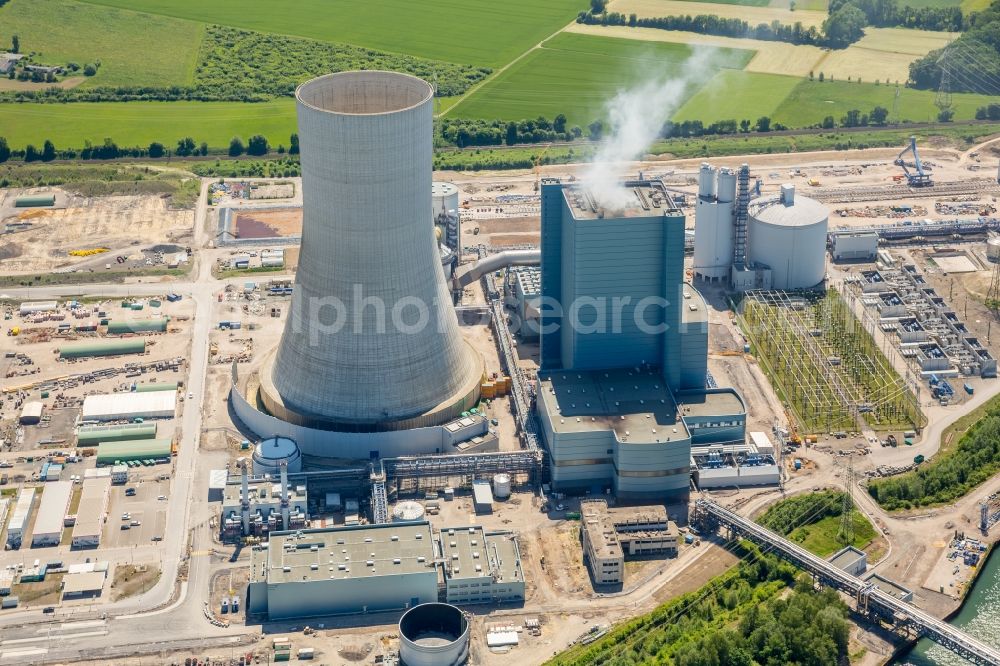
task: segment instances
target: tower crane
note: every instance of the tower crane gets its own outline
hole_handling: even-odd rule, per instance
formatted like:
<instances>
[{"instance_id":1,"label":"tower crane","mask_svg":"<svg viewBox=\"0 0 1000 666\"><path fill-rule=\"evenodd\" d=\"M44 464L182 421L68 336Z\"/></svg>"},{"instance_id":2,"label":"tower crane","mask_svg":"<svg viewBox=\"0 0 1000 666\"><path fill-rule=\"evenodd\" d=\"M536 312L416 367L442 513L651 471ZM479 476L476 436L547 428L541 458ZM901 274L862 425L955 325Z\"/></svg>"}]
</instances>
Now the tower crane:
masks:
<instances>
[{"instance_id":1,"label":"tower crane","mask_svg":"<svg viewBox=\"0 0 1000 666\"><path fill-rule=\"evenodd\" d=\"M915 136L910 137L909 145L902 150L894 161L895 165L902 167L904 173L907 179L908 183L911 187L922 187L932 185L932 180L930 175L925 169L918 153ZM912 172L904 158L907 153L911 153L913 157Z\"/></svg>"}]
</instances>

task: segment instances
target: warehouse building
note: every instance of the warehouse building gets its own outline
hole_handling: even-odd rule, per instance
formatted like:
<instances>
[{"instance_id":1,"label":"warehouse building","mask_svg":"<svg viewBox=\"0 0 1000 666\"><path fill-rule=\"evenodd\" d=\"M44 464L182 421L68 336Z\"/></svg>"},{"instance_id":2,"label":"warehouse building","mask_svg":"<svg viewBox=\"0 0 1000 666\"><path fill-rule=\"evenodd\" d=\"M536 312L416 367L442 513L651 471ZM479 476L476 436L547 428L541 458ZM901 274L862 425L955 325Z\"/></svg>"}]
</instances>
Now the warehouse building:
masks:
<instances>
[{"instance_id":1,"label":"warehouse building","mask_svg":"<svg viewBox=\"0 0 1000 666\"><path fill-rule=\"evenodd\" d=\"M127 441L133 440L152 439L156 437L157 425L154 421L149 423L136 423L117 425L96 425L80 426L77 433L78 441L78 446L86 447L95 446L104 442Z\"/></svg>"},{"instance_id":2,"label":"warehouse building","mask_svg":"<svg viewBox=\"0 0 1000 666\"><path fill-rule=\"evenodd\" d=\"M73 491L73 483L69 481L57 481L48 484L44 487L39 507L38 516L35 523L31 543L32 547L58 546L61 540L62 532Z\"/></svg>"},{"instance_id":3,"label":"warehouse building","mask_svg":"<svg viewBox=\"0 0 1000 666\"><path fill-rule=\"evenodd\" d=\"M486 533L481 525L441 529L440 539L447 603L456 604L507 603L524 601L525 584L519 547L515 537L510 534Z\"/></svg>"},{"instance_id":4,"label":"warehouse building","mask_svg":"<svg viewBox=\"0 0 1000 666\"><path fill-rule=\"evenodd\" d=\"M121 335L138 333L159 332L166 332L169 319L168 317L156 317L147 319L121 320L112 320L107 324L107 335Z\"/></svg>"},{"instance_id":5,"label":"warehouse building","mask_svg":"<svg viewBox=\"0 0 1000 666\"><path fill-rule=\"evenodd\" d=\"M72 536L72 548L95 548L100 545L101 535L106 520L111 483L111 477L88 478L84 480L75 524Z\"/></svg>"},{"instance_id":6,"label":"warehouse building","mask_svg":"<svg viewBox=\"0 0 1000 666\"><path fill-rule=\"evenodd\" d=\"M39 401L28 401L23 406L19 418L19 423L23 425L34 425L40 422L43 410L43 403Z\"/></svg>"},{"instance_id":7,"label":"warehouse building","mask_svg":"<svg viewBox=\"0 0 1000 666\"><path fill-rule=\"evenodd\" d=\"M267 547L255 547L251 552L251 566L246 605L248 614L275 620L328 615L367 613L405 609L424 603L437 602L438 581L433 540L429 522L406 524L390 524L270 533Z\"/></svg>"},{"instance_id":8,"label":"warehouse building","mask_svg":"<svg viewBox=\"0 0 1000 666\"><path fill-rule=\"evenodd\" d=\"M856 261L871 262L875 260L878 250L878 243L879 237L876 232L836 231L831 233L831 255L834 261Z\"/></svg>"},{"instance_id":9,"label":"warehouse building","mask_svg":"<svg viewBox=\"0 0 1000 666\"><path fill-rule=\"evenodd\" d=\"M82 420L89 421L131 420L137 418L173 418L176 407L176 396L175 392L159 392L98 394L87 396L84 400L82 411Z\"/></svg>"},{"instance_id":10,"label":"warehouse building","mask_svg":"<svg viewBox=\"0 0 1000 666\"><path fill-rule=\"evenodd\" d=\"M619 498L657 498L688 493L692 442L742 440L745 435L745 405L733 389L707 389L708 305L694 287L684 281L685 217L661 182L637 180L624 183L614 209L601 203L587 187L543 178L541 290L542 302L559 305L541 311L540 360L537 407L549 458L552 487L561 491L579 491L611 487Z\"/></svg>"},{"instance_id":11,"label":"warehouse building","mask_svg":"<svg viewBox=\"0 0 1000 666\"><path fill-rule=\"evenodd\" d=\"M609 508L605 500L591 500L581 502L581 539L583 543L584 560L596 585L622 584L624 580L624 563L626 556L642 556L656 554L664 554L671 557L676 556L678 551L678 531L676 525L669 521L665 508L661 505L630 507Z\"/></svg>"},{"instance_id":12,"label":"warehouse building","mask_svg":"<svg viewBox=\"0 0 1000 666\"><path fill-rule=\"evenodd\" d=\"M859 577L867 570L867 553L852 546L846 546L829 557L830 563L849 574Z\"/></svg>"},{"instance_id":13,"label":"warehouse building","mask_svg":"<svg viewBox=\"0 0 1000 666\"><path fill-rule=\"evenodd\" d=\"M114 356L130 354L140 354L145 353L146 344L143 338L130 338L129 339L107 340L66 344L59 348L60 359L76 359L93 357Z\"/></svg>"},{"instance_id":14,"label":"warehouse building","mask_svg":"<svg viewBox=\"0 0 1000 666\"><path fill-rule=\"evenodd\" d=\"M131 461L156 460L170 459L172 452L172 440L168 438L130 440L101 443L97 448L96 461L98 465L114 465Z\"/></svg>"},{"instance_id":15,"label":"warehouse building","mask_svg":"<svg viewBox=\"0 0 1000 666\"><path fill-rule=\"evenodd\" d=\"M15 549L19 548L26 533L32 512L35 505L36 489L32 487L23 487L21 491L7 527L7 543L9 547Z\"/></svg>"}]
</instances>

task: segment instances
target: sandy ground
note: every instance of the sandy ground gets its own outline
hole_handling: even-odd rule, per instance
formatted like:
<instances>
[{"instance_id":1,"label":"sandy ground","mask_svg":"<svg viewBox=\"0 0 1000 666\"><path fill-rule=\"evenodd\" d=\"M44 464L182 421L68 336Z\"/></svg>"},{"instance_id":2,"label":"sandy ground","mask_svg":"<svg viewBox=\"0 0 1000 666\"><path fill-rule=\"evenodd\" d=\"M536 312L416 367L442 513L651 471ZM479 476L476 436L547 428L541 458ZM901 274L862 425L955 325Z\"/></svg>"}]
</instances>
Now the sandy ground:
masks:
<instances>
[{"instance_id":1,"label":"sandy ground","mask_svg":"<svg viewBox=\"0 0 1000 666\"><path fill-rule=\"evenodd\" d=\"M71 89L76 87L86 81L86 77L81 76L64 78L56 83L36 83L29 81L21 81L14 79L9 79L5 76L0 79L0 91L20 91L24 90L37 91L41 91L50 88Z\"/></svg>"},{"instance_id":2,"label":"sandy ground","mask_svg":"<svg viewBox=\"0 0 1000 666\"><path fill-rule=\"evenodd\" d=\"M0 256L0 269L9 272L37 272L92 263L95 257L70 257L68 251L102 247L110 248L109 258L124 249L141 244L180 243L190 239L194 218L194 210L173 210L168 208L166 199L159 196L113 196L97 198L70 197L68 205L64 208L26 210L3 218L4 223L30 222L32 226L26 230L4 236L5 251Z\"/></svg>"}]
</instances>

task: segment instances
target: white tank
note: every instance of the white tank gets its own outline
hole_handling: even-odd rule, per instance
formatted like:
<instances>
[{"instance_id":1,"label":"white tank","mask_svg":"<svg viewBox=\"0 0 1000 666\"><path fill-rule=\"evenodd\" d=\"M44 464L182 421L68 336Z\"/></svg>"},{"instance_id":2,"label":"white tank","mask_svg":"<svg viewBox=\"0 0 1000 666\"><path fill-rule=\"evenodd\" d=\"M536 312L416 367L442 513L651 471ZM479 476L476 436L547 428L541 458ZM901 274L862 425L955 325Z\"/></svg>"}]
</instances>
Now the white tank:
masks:
<instances>
[{"instance_id":1,"label":"white tank","mask_svg":"<svg viewBox=\"0 0 1000 666\"><path fill-rule=\"evenodd\" d=\"M452 211L457 211L459 206L459 190L457 186L451 183L445 182L432 182L432 219L436 219L438 215Z\"/></svg>"},{"instance_id":2,"label":"white tank","mask_svg":"<svg viewBox=\"0 0 1000 666\"><path fill-rule=\"evenodd\" d=\"M494 496L497 500L504 500L510 497L511 493L511 478L509 474L504 473L500 473L493 476Z\"/></svg>"},{"instance_id":3,"label":"white tank","mask_svg":"<svg viewBox=\"0 0 1000 666\"><path fill-rule=\"evenodd\" d=\"M733 203L720 203L699 198L696 203L694 253L693 265L695 274L702 278L716 279L724 277L728 274L732 261L733 251Z\"/></svg>"},{"instance_id":4,"label":"white tank","mask_svg":"<svg viewBox=\"0 0 1000 666\"><path fill-rule=\"evenodd\" d=\"M771 288L778 290L806 288L815 286L825 277L826 239L828 224L828 209L819 202L804 196L796 195L793 185L783 185L781 195L761 198L749 203L749 259L751 263L765 265L771 269Z\"/></svg>"},{"instance_id":5,"label":"white tank","mask_svg":"<svg viewBox=\"0 0 1000 666\"><path fill-rule=\"evenodd\" d=\"M993 236L988 239L986 245L986 255L988 260L994 262L1000 262L1000 236Z\"/></svg>"},{"instance_id":6,"label":"white tank","mask_svg":"<svg viewBox=\"0 0 1000 666\"><path fill-rule=\"evenodd\" d=\"M419 502L407 500L398 503L394 508L392 514L392 521L395 523L405 523L418 522L423 520L425 515L425 509Z\"/></svg>"},{"instance_id":7,"label":"white tank","mask_svg":"<svg viewBox=\"0 0 1000 666\"><path fill-rule=\"evenodd\" d=\"M279 473L283 461L287 466L287 471L291 473L301 472L302 466L302 460L300 451L294 440L286 437L272 437L260 441L256 446L252 455L252 469L255 476L266 474L276 477Z\"/></svg>"},{"instance_id":8,"label":"white tank","mask_svg":"<svg viewBox=\"0 0 1000 666\"><path fill-rule=\"evenodd\" d=\"M737 190L737 176L734 170L727 168L723 168L719 170L718 181L717 198L720 203L731 203L735 201Z\"/></svg>"},{"instance_id":9,"label":"white tank","mask_svg":"<svg viewBox=\"0 0 1000 666\"><path fill-rule=\"evenodd\" d=\"M715 177L716 171L708 162L702 162L699 172L699 197L714 197L716 193L716 181Z\"/></svg>"},{"instance_id":10,"label":"white tank","mask_svg":"<svg viewBox=\"0 0 1000 666\"><path fill-rule=\"evenodd\" d=\"M410 609L403 614L399 623L400 649L400 661L407 666L457 666L465 663L469 655L470 626L467 619L460 609L449 604L433 602L421 604Z\"/></svg>"}]
</instances>

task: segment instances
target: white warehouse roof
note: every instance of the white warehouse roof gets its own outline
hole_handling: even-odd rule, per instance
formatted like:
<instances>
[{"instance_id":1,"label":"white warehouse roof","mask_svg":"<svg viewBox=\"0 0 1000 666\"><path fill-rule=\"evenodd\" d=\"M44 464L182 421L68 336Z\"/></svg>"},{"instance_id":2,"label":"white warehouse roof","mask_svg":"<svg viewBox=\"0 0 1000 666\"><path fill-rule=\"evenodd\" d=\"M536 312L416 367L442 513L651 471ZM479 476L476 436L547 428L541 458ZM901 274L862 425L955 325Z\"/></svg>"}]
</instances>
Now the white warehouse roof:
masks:
<instances>
[{"instance_id":1,"label":"white warehouse roof","mask_svg":"<svg viewBox=\"0 0 1000 666\"><path fill-rule=\"evenodd\" d=\"M82 411L82 420L114 420L141 417L154 417L169 418L174 416L176 405L176 393L172 391L158 391L154 392L138 392L92 395L85 398Z\"/></svg>"},{"instance_id":2,"label":"white warehouse roof","mask_svg":"<svg viewBox=\"0 0 1000 666\"><path fill-rule=\"evenodd\" d=\"M65 517L73 490L73 483L69 481L59 481L46 484L43 488L43 492L34 528L33 535L36 540L44 536L59 535L63 531Z\"/></svg>"}]
</instances>

